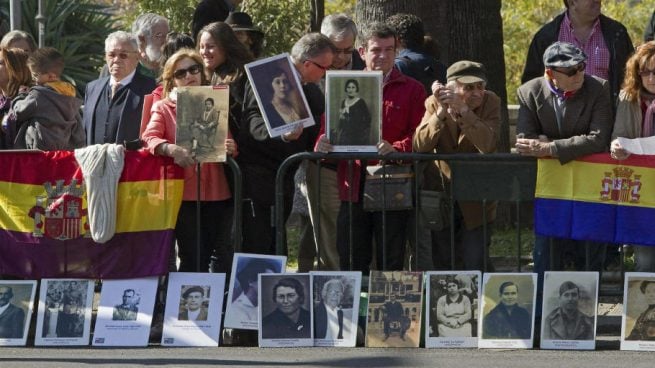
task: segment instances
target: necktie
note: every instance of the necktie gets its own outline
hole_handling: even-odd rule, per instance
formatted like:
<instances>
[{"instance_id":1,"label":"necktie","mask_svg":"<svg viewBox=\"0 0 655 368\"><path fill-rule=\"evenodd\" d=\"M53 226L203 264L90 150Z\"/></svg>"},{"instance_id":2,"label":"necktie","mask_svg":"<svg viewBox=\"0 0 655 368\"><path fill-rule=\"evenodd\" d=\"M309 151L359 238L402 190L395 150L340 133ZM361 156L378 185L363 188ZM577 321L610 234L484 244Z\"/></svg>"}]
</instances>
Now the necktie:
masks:
<instances>
[{"instance_id":1,"label":"necktie","mask_svg":"<svg viewBox=\"0 0 655 368\"><path fill-rule=\"evenodd\" d=\"M114 83L111 87L111 97L113 98L118 90L123 86L119 83Z\"/></svg>"},{"instance_id":2,"label":"necktie","mask_svg":"<svg viewBox=\"0 0 655 368\"><path fill-rule=\"evenodd\" d=\"M338 333L337 339L343 339L343 312L342 310L338 310L337 312L339 328Z\"/></svg>"}]
</instances>

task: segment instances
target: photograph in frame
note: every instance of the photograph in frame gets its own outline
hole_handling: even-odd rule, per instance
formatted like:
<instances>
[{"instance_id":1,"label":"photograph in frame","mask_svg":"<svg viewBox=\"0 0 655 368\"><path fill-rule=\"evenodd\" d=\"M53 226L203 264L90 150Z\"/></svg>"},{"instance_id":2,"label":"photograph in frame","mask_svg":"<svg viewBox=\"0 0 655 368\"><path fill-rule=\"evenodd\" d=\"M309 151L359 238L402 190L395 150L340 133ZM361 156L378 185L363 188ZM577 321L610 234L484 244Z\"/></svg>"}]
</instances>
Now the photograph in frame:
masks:
<instances>
[{"instance_id":1,"label":"photograph in frame","mask_svg":"<svg viewBox=\"0 0 655 368\"><path fill-rule=\"evenodd\" d=\"M308 347L313 346L312 294L312 286L309 274L298 273L290 274L263 274L259 275L259 316L260 326L258 335L259 339L259 347Z\"/></svg>"},{"instance_id":2,"label":"photograph in frame","mask_svg":"<svg viewBox=\"0 0 655 368\"><path fill-rule=\"evenodd\" d=\"M186 149L195 157L198 162L226 162L225 140L228 136L229 106L229 86L220 86L201 86L181 87L176 89L177 95L176 144Z\"/></svg>"},{"instance_id":3,"label":"photograph in frame","mask_svg":"<svg viewBox=\"0 0 655 368\"><path fill-rule=\"evenodd\" d=\"M26 344L34 304L37 282L36 280L0 280L0 346L25 346Z\"/></svg>"},{"instance_id":4,"label":"photograph in frame","mask_svg":"<svg viewBox=\"0 0 655 368\"><path fill-rule=\"evenodd\" d=\"M258 277L259 273L274 273L278 274L286 271L287 256L278 256L254 254L242 253L235 253L233 258L232 269L232 276L230 282L224 324L226 328L257 330L259 326L258 317L258 301L259 281Z\"/></svg>"},{"instance_id":5,"label":"photograph in frame","mask_svg":"<svg viewBox=\"0 0 655 368\"><path fill-rule=\"evenodd\" d=\"M625 277L620 350L646 351L655 351L655 273L626 272Z\"/></svg>"},{"instance_id":6,"label":"photograph in frame","mask_svg":"<svg viewBox=\"0 0 655 368\"><path fill-rule=\"evenodd\" d=\"M41 283L38 308L35 342L35 346L77 346L89 344L95 280L83 279L43 279Z\"/></svg>"},{"instance_id":7,"label":"photograph in frame","mask_svg":"<svg viewBox=\"0 0 655 368\"><path fill-rule=\"evenodd\" d=\"M428 299L426 304L428 309L426 313L425 346L429 348L473 348L478 346L477 334L478 330L481 280L481 271L431 271L426 273L426 295Z\"/></svg>"},{"instance_id":8,"label":"photograph in frame","mask_svg":"<svg viewBox=\"0 0 655 368\"><path fill-rule=\"evenodd\" d=\"M222 308L226 277L225 273L207 273L171 272L169 276L161 344L165 346L218 346L221 327Z\"/></svg>"},{"instance_id":9,"label":"photograph in frame","mask_svg":"<svg viewBox=\"0 0 655 368\"><path fill-rule=\"evenodd\" d=\"M326 76L326 132L334 152L377 152L377 143L381 140L382 95L382 71L327 71Z\"/></svg>"},{"instance_id":10,"label":"photograph in frame","mask_svg":"<svg viewBox=\"0 0 655 368\"><path fill-rule=\"evenodd\" d=\"M478 325L478 348L532 348L534 332L534 317L536 298L536 291L537 273L486 273L483 275L482 302L480 311L481 321Z\"/></svg>"},{"instance_id":11,"label":"photograph in frame","mask_svg":"<svg viewBox=\"0 0 655 368\"><path fill-rule=\"evenodd\" d=\"M150 330L159 281L159 277L149 277L147 278L111 280L103 280L92 343L93 346L148 346Z\"/></svg>"},{"instance_id":12,"label":"photograph in frame","mask_svg":"<svg viewBox=\"0 0 655 368\"><path fill-rule=\"evenodd\" d=\"M369 278L368 316L366 331L366 347L418 347L420 340L422 306L423 272L397 271L371 271Z\"/></svg>"},{"instance_id":13,"label":"photograph in frame","mask_svg":"<svg viewBox=\"0 0 655 368\"><path fill-rule=\"evenodd\" d=\"M540 349L577 350L595 350L595 337L597 316L598 294L598 272L569 272L547 271L544 276L543 300L540 342Z\"/></svg>"},{"instance_id":14,"label":"photograph in frame","mask_svg":"<svg viewBox=\"0 0 655 368\"><path fill-rule=\"evenodd\" d=\"M297 73L288 54L284 53L275 56L255 61L244 66L270 137L276 137L294 130L297 125L302 124L305 128L316 124L312 116Z\"/></svg>"},{"instance_id":15,"label":"photograph in frame","mask_svg":"<svg viewBox=\"0 0 655 368\"><path fill-rule=\"evenodd\" d=\"M314 320L314 346L347 347L355 347L358 327L359 305L361 286L361 272L355 271L311 271L310 275L312 280Z\"/></svg>"}]
</instances>

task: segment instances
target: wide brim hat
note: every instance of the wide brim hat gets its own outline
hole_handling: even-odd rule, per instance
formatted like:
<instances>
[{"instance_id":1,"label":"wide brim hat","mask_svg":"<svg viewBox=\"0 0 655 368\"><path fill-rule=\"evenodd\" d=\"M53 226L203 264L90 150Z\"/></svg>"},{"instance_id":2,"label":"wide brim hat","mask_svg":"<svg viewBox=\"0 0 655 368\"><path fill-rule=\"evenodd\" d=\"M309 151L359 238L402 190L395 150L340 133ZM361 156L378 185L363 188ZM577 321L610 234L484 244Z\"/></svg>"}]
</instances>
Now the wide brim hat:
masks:
<instances>
[{"instance_id":1,"label":"wide brim hat","mask_svg":"<svg viewBox=\"0 0 655 368\"><path fill-rule=\"evenodd\" d=\"M454 81L466 84L481 82L487 82L486 70L482 63L465 60L454 62L447 70L447 82Z\"/></svg>"},{"instance_id":2,"label":"wide brim hat","mask_svg":"<svg viewBox=\"0 0 655 368\"><path fill-rule=\"evenodd\" d=\"M225 23L231 26L234 31L243 31L254 32L263 35L263 32L254 26L252 19L247 13L243 12L233 12L228 15L225 21Z\"/></svg>"}]
</instances>

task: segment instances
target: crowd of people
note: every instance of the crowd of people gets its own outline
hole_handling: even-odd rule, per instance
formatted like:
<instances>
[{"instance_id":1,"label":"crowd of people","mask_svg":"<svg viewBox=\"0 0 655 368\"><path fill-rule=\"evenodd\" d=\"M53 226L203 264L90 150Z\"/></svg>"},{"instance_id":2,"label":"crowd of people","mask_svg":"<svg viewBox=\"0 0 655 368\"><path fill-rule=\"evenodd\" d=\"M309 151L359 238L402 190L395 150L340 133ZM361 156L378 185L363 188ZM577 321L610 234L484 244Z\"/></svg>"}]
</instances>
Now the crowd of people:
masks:
<instances>
[{"instance_id":1,"label":"crowd of people","mask_svg":"<svg viewBox=\"0 0 655 368\"><path fill-rule=\"evenodd\" d=\"M70 150L94 144L141 142L151 154L171 157L186 172L183 199L175 231L181 271L229 272L233 250L232 171L219 162L198 164L191 152L175 143L177 87L229 84L229 133L224 143L226 152L237 160L243 176L242 251L269 255L276 252L275 229L271 224L276 174L282 162L292 154L306 151L331 152L335 143L326 136L324 76L327 70L381 71L383 76L381 130L376 149L381 156L396 152L459 153L492 153L498 151L501 99L488 89L485 65L472 60L454 60L447 68L434 53L434 42L425 33L420 17L399 13L386 21L357 26L346 14L326 15L319 32L302 36L289 51L294 73L298 76L315 125L303 129L301 125L277 138L269 135L258 99L243 66L261 57L265 36L248 14L234 11L239 1L202 1L193 16L192 36L170 29L166 17L149 13L137 17L130 32L117 31L105 38L105 66L99 78L87 84L83 100L76 97L74 86L62 79L64 59L60 52L48 47L37 49L31 34L12 30L0 41L0 114L2 118L1 149ZM601 14L601 1L564 0L565 10L536 33L527 54L522 86L518 90L519 109L516 151L525 156L556 158L563 164L587 154L609 151L614 158L625 159L628 155L616 138L637 138L655 135L655 42L647 41L636 50L623 24ZM366 211L362 204L366 167L374 162L327 160L302 164L310 220L306 222L310 239L301 246L301 272L317 267L330 270L357 270L368 274L370 269L400 270L407 266L406 252L414 211ZM451 234L455 235L457 268L493 270L492 262L484 259L492 231L482 230L495 220L496 203L457 201L454 206L455 230L430 231L421 227L412 247L419 249L413 266L421 270L451 268ZM344 98L339 100L339 131L333 135L358 142L374 122L356 78L345 82ZM580 241L537 236L534 251L535 268L541 275L547 268L562 269L571 260L582 270ZM285 91L290 75L284 70L269 74L272 100L268 109L279 114L280 125L297 119ZM425 187L448 192L451 172L446 161L435 161L425 168ZM655 248L636 246L638 271L655 271ZM292 174L284 181L284 218L290 215L294 184ZM608 244L588 243L594 255L593 267L601 267ZM145 95L152 95L153 105L143 113ZM199 199L201 225L197 225L196 203ZM143 119L146 128L141 135L139 124Z\"/></svg>"}]
</instances>

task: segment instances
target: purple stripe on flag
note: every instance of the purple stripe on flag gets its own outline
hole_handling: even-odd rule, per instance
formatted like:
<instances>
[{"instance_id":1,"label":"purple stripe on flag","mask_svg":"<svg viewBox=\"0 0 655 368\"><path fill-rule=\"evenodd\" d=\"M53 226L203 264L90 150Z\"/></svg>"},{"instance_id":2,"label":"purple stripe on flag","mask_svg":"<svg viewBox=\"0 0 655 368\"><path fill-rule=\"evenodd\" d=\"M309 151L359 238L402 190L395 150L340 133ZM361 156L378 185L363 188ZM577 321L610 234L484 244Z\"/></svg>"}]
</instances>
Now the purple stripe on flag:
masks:
<instances>
[{"instance_id":1,"label":"purple stripe on flag","mask_svg":"<svg viewBox=\"0 0 655 368\"><path fill-rule=\"evenodd\" d=\"M103 244L94 243L91 238L81 238L63 241L55 240L44 237L37 238L28 233L0 230L0 274L32 279L47 278L76 278L121 279L163 275L167 273L170 250L174 240L174 230L170 230L118 233L109 241Z\"/></svg>"}]
</instances>

